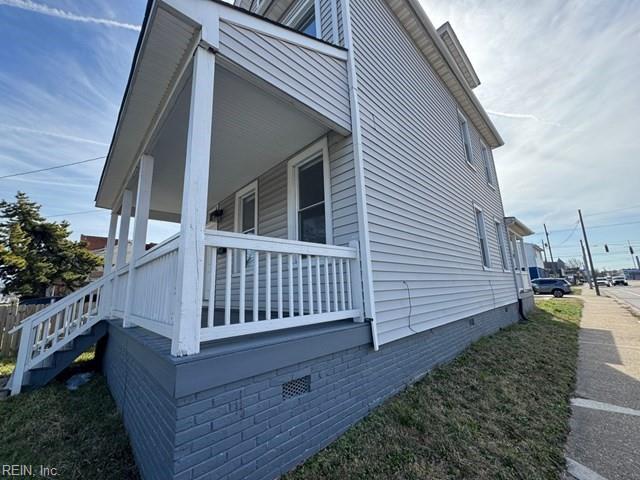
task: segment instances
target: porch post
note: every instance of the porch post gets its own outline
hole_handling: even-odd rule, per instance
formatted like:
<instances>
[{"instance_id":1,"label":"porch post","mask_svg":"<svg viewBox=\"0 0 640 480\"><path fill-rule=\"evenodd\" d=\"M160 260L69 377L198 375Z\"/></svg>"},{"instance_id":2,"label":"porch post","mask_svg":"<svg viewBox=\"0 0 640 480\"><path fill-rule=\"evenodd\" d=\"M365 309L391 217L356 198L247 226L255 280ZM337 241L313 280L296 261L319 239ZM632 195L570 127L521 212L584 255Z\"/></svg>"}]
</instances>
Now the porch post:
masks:
<instances>
[{"instance_id":1,"label":"porch post","mask_svg":"<svg viewBox=\"0 0 640 480\"><path fill-rule=\"evenodd\" d=\"M178 269L176 298L177 302L174 317L174 329L172 341L172 355L179 356L195 354L200 351L200 333L203 297L206 215L207 211L214 90L215 54L207 48L201 45L196 48L194 57L185 169L181 215L181 227L179 240Z\"/></svg>"},{"instance_id":2,"label":"porch post","mask_svg":"<svg viewBox=\"0 0 640 480\"><path fill-rule=\"evenodd\" d=\"M116 266L116 270L120 268L126 264L126 257L128 245L128 240L132 203L132 192L129 190L124 190L123 195L121 208L118 247Z\"/></svg>"},{"instance_id":3,"label":"porch post","mask_svg":"<svg viewBox=\"0 0 640 480\"><path fill-rule=\"evenodd\" d=\"M104 257L103 277L109 275L113 270L113 258L114 254L115 238L119 216L116 210L112 210L106 247ZM111 279L103 288L103 292L100 297L99 312L100 317L111 316L111 307L113 299L113 290L115 279Z\"/></svg>"},{"instance_id":4,"label":"porch post","mask_svg":"<svg viewBox=\"0 0 640 480\"><path fill-rule=\"evenodd\" d=\"M142 155L140 162L136 202L133 239L132 253L129 265L129 271L124 314L123 327L127 328L135 325L131 320L132 308L135 301L134 294L135 276L136 272L135 270L136 262L145 252L150 205L154 161L153 157L146 155Z\"/></svg>"},{"instance_id":5,"label":"porch post","mask_svg":"<svg viewBox=\"0 0 640 480\"><path fill-rule=\"evenodd\" d=\"M112 210L106 247L105 251L104 260L103 276L109 275L113 269L113 258L115 242L115 237L117 228L118 218L118 214L116 211Z\"/></svg>"}]
</instances>

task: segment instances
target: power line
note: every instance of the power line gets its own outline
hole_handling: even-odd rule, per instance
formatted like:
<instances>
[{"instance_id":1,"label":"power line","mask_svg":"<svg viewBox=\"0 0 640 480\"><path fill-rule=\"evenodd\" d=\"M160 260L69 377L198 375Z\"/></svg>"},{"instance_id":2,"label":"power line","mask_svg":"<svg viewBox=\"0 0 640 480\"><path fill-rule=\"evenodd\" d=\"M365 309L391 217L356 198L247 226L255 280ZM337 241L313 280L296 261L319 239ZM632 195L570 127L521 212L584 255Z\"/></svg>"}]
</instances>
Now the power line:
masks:
<instances>
[{"instance_id":1,"label":"power line","mask_svg":"<svg viewBox=\"0 0 640 480\"><path fill-rule=\"evenodd\" d=\"M572 238L576 231L580 223L581 222L577 221L573 229L567 238L562 242L556 245L556 249L557 248L565 244Z\"/></svg>"},{"instance_id":2,"label":"power line","mask_svg":"<svg viewBox=\"0 0 640 480\"><path fill-rule=\"evenodd\" d=\"M605 224L590 226L589 229L599 228L603 228L617 226L623 226L627 225L640 224L640 221L635 221L633 222L625 222L609 224ZM556 233L565 232L571 231L573 227L569 227L569 228L560 229L549 232L550 234L551 235Z\"/></svg>"},{"instance_id":3,"label":"power line","mask_svg":"<svg viewBox=\"0 0 640 480\"><path fill-rule=\"evenodd\" d=\"M636 205L626 207L610 210L597 212L589 214L590 215L585 215L585 217L590 217L595 216L622 211L636 209L640 208L640 204Z\"/></svg>"},{"instance_id":4,"label":"power line","mask_svg":"<svg viewBox=\"0 0 640 480\"><path fill-rule=\"evenodd\" d=\"M52 215L48 215L44 217L49 218L65 217L68 216L85 214L92 213L107 213L107 211L105 210L101 210L93 209L95 210L90 210L73 212L62 214Z\"/></svg>"},{"instance_id":5,"label":"power line","mask_svg":"<svg viewBox=\"0 0 640 480\"><path fill-rule=\"evenodd\" d=\"M43 172L75 165L77 165L104 159L107 157L105 156L97 157L80 161L59 165L51 167L34 170L22 172L1 176L0 175L0 180L30 174Z\"/></svg>"}]
</instances>

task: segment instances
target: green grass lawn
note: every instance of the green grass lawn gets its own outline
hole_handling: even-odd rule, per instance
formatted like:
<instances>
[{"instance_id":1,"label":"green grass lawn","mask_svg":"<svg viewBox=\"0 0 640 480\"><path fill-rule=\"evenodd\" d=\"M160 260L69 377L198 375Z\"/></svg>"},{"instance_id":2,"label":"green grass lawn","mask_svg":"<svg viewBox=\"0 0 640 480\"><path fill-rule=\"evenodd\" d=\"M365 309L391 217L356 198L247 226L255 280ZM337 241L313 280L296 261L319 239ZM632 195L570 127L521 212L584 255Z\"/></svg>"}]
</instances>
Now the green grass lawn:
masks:
<instances>
[{"instance_id":1,"label":"green grass lawn","mask_svg":"<svg viewBox=\"0 0 640 480\"><path fill-rule=\"evenodd\" d=\"M514 325L491 337L480 340L450 364L437 369L424 379L384 404L334 443L284 478L290 479L429 479L462 478L466 479L557 478L564 467L563 448L568 431L569 399L574 387L577 352L577 335L582 303L576 298L537 300L538 309L529 323ZM38 390L0 401L0 459L6 464L48 465L58 468L59 478L70 479L101 478L133 479L138 477L126 434L103 377L98 375L76 392L67 391L62 379ZM73 369L87 369L93 354L87 354Z\"/></svg>"},{"instance_id":2,"label":"green grass lawn","mask_svg":"<svg viewBox=\"0 0 640 480\"><path fill-rule=\"evenodd\" d=\"M491 337L480 340L450 364L437 369L424 379L384 404L331 445L284 478L289 480L318 479L505 479L517 478L536 479L558 478L564 468L563 449L568 432L569 400L574 388L578 349L577 338L582 305L578 299L540 299L529 323L514 325Z\"/></svg>"},{"instance_id":3,"label":"green grass lawn","mask_svg":"<svg viewBox=\"0 0 640 480\"><path fill-rule=\"evenodd\" d=\"M71 374L92 369L93 352L87 352L77 359L75 364L63 374L62 378L43 388L0 401L0 458L4 464L24 464L37 466L41 465L55 467L58 473L56 478L71 479L136 479L138 476L124 427L102 376L97 373L92 380L75 391L68 391L64 382ZM0 364L2 374L13 370L13 361L5 358Z\"/></svg>"}]
</instances>

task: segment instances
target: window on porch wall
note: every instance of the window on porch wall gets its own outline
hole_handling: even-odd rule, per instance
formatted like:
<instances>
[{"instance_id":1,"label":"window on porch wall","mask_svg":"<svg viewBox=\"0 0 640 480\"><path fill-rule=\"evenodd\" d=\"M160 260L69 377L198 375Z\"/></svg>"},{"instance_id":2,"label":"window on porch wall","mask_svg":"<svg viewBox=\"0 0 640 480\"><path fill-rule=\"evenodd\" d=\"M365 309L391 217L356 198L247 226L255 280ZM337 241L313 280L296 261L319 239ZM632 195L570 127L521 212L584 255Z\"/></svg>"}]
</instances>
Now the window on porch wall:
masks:
<instances>
[{"instance_id":1,"label":"window on porch wall","mask_svg":"<svg viewBox=\"0 0 640 480\"><path fill-rule=\"evenodd\" d=\"M323 169L323 165L322 158L320 157L298 168L298 210L297 214L298 218L298 239L302 241L316 243L326 243L325 200Z\"/></svg>"}]
</instances>

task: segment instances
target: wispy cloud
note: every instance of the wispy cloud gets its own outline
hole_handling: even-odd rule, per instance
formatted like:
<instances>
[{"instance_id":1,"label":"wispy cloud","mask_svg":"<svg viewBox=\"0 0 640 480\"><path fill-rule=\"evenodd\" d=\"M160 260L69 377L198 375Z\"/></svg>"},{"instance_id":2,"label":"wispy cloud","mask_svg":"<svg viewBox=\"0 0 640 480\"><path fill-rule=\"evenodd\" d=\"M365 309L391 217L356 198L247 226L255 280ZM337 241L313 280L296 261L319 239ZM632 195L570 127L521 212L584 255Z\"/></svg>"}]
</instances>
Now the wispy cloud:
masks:
<instances>
[{"instance_id":1,"label":"wispy cloud","mask_svg":"<svg viewBox=\"0 0 640 480\"><path fill-rule=\"evenodd\" d=\"M3 5L18 8L46 15L60 18L71 21L99 24L105 26L126 29L136 31L140 31L141 26L128 23L121 22L114 20L81 15L55 8L28 0L0 0L0 5Z\"/></svg>"},{"instance_id":2,"label":"wispy cloud","mask_svg":"<svg viewBox=\"0 0 640 480\"><path fill-rule=\"evenodd\" d=\"M9 125L0 123L0 129L9 130L20 132L37 134L76 142L87 143L95 145L105 146L109 146L109 144L102 142L85 138L69 135L62 134L49 131L34 129L18 126L13 125Z\"/></svg>"}]
</instances>

